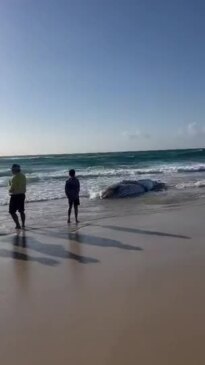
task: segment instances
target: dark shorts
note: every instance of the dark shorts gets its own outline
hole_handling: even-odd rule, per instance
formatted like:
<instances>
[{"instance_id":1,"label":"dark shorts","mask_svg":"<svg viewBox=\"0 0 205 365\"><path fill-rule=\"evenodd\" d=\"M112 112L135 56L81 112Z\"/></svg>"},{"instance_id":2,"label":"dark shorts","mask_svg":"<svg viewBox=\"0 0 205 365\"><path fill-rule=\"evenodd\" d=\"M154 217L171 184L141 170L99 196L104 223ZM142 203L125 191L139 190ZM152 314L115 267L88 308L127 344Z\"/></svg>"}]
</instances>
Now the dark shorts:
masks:
<instances>
[{"instance_id":1,"label":"dark shorts","mask_svg":"<svg viewBox=\"0 0 205 365\"><path fill-rule=\"evenodd\" d=\"M69 206L73 206L73 205L77 207L78 206L80 205L80 199L78 198L74 199L70 199L71 198L68 199L69 205Z\"/></svg>"},{"instance_id":2,"label":"dark shorts","mask_svg":"<svg viewBox=\"0 0 205 365\"><path fill-rule=\"evenodd\" d=\"M9 208L9 213L12 214L16 213L16 211L23 212L24 212L25 208L24 209L25 198L25 194L20 194L16 195L12 195L10 199Z\"/></svg>"}]
</instances>

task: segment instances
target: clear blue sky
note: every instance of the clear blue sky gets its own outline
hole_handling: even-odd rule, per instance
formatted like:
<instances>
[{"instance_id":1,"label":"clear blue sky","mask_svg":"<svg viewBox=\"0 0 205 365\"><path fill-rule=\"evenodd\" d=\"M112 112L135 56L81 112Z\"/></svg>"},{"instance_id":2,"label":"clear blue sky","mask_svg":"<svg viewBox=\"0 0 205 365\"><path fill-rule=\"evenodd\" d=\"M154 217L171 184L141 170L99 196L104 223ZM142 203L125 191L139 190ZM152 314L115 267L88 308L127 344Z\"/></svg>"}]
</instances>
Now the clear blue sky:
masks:
<instances>
[{"instance_id":1,"label":"clear blue sky","mask_svg":"<svg viewBox=\"0 0 205 365\"><path fill-rule=\"evenodd\" d=\"M60 153L175 148L205 146L205 40L205 1L196 0L36 0L0 0L0 154L6 155L17 154Z\"/></svg>"}]
</instances>

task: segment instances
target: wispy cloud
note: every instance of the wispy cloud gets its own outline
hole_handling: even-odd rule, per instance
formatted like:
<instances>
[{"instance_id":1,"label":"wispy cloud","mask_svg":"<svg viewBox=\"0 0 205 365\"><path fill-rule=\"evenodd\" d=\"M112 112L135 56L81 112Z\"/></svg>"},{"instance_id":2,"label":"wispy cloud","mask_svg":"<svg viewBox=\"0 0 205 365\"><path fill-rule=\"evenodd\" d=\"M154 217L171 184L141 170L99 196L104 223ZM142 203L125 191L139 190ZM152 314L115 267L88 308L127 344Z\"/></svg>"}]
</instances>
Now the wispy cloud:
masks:
<instances>
[{"instance_id":1,"label":"wispy cloud","mask_svg":"<svg viewBox=\"0 0 205 365\"><path fill-rule=\"evenodd\" d=\"M148 133L142 132L138 130L134 131L125 131L122 133L123 137L124 137L130 140L136 140L140 138L142 138L146 139L150 138L150 135Z\"/></svg>"},{"instance_id":2,"label":"wispy cloud","mask_svg":"<svg viewBox=\"0 0 205 365\"><path fill-rule=\"evenodd\" d=\"M191 138L198 137L205 134L205 126L202 125L196 122L191 122L186 127L178 129L178 136L183 137L187 137Z\"/></svg>"},{"instance_id":3,"label":"wispy cloud","mask_svg":"<svg viewBox=\"0 0 205 365\"><path fill-rule=\"evenodd\" d=\"M190 136L196 136L202 134L204 134L205 132L205 127L198 124L199 123L194 122L192 124L191 122L188 126L187 131Z\"/></svg>"}]
</instances>

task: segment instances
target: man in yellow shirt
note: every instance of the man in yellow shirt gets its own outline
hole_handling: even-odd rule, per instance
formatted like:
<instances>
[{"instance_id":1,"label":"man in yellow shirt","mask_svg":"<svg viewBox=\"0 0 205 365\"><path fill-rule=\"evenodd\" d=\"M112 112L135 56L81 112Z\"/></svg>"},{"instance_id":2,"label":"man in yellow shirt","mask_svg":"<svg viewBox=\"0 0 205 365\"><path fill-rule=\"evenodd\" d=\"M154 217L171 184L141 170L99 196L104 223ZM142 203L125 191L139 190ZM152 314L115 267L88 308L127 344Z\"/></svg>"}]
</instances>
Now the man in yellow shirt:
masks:
<instances>
[{"instance_id":1,"label":"man in yellow shirt","mask_svg":"<svg viewBox=\"0 0 205 365\"><path fill-rule=\"evenodd\" d=\"M25 228L25 215L24 210L25 210L24 206L26 189L26 179L25 175L21 172L21 167L17 164L13 164L12 168L11 169L13 176L9 183L9 193L10 195L9 212L14 221L16 225L16 229L21 229L21 225L20 225L18 217L16 213L18 211L20 214L22 224L22 228Z\"/></svg>"}]
</instances>

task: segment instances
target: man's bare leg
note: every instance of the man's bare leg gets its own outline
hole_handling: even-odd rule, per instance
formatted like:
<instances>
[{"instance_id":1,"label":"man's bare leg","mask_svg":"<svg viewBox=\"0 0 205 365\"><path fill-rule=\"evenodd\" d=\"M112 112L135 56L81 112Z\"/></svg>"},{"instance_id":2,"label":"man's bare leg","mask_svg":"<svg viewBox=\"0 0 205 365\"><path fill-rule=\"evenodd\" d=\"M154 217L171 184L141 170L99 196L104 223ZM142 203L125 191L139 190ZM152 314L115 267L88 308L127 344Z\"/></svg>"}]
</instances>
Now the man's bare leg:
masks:
<instances>
[{"instance_id":1,"label":"man's bare leg","mask_svg":"<svg viewBox=\"0 0 205 365\"><path fill-rule=\"evenodd\" d=\"M69 203L68 216L68 223L70 223L71 222L70 217L71 217L72 207L73 203Z\"/></svg>"},{"instance_id":2,"label":"man's bare leg","mask_svg":"<svg viewBox=\"0 0 205 365\"><path fill-rule=\"evenodd\" d=\"M79 223L78 218L78 206L76 205L74 206L75 214L75 219L76 223Z\"/></svg>"},{"instance_id":3,"label":"man's bare leg","mask_svg":"<svg viewBox=\"0 0 205 365\"><path fill-rule=\"evenodd\" d=\"M21 229L21 228L18 217L16 213L12 213L11 216L16 225L16 229Z\"/></svg>"},{"instance_id":4,"label":"man's bare leg","mask_svg":"<svg viewBox=\"0 0 205 365\"><path fill-rule=\"evenodd\" d=\"M25 213L24 212L20 212L21 219L22 223L22 228L25 228Z\"/></svg>"}]
</instances>

